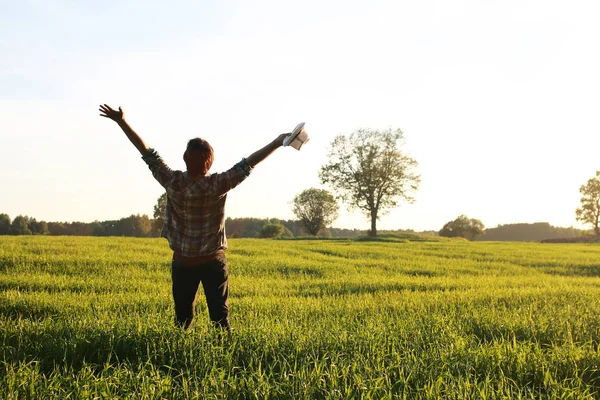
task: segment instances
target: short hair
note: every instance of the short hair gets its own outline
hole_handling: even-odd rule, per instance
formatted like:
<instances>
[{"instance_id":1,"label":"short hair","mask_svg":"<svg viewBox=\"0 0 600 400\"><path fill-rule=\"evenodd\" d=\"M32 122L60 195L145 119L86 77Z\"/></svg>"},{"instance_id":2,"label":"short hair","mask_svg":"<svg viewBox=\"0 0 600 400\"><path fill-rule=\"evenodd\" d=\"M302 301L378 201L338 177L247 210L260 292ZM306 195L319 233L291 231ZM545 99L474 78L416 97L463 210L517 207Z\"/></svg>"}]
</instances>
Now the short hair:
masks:
<instances>
[{"instance_id":1,"label":"short hair","mask_svg":"<svg viewBox=\"0 0 600 400\"><path fill-rule=\"evenodd\" d=\"M189 140L187 146L186 151L184 154L184 159L188 172L192 174L206 174L212 165L214 160L214 151L211 145L206 140L199 138L194 138Z\"/></svg>"}]
</instances>

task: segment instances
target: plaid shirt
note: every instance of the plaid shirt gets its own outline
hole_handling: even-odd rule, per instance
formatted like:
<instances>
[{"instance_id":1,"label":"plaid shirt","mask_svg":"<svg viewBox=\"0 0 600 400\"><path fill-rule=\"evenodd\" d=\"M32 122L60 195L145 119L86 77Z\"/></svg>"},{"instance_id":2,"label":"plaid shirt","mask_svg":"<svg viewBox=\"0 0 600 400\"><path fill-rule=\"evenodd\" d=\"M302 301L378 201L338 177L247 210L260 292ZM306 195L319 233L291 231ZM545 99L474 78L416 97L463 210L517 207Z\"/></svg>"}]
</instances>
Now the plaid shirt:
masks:
<instances>
[{"instance_id":1,"label":"plaid shirt","mask_svg":"<svg viewBox=\"0 0 600 400\"><path fill-rule=\"evenodd\" d=\"M142 158L148 165L155 179L166 189L167 201L164 223L161 235L167 239L172 250L186 257L204 256L213 254L220 249L227 249L227 242L224 223L225 219L225 205L227 192L235 187L249 176L252 169L244 159L225 172L196 177L190 177L187 172L171 170L154 149L150 149Z\"/></svg>"}]
</instances>

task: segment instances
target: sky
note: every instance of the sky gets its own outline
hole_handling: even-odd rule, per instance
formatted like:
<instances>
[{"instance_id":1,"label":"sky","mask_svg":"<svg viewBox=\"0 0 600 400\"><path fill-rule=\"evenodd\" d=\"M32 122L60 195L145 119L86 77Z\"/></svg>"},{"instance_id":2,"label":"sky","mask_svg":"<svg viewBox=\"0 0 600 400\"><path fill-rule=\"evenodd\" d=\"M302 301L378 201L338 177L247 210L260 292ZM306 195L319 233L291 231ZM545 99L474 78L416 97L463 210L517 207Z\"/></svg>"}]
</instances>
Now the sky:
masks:
<instances>
[{"instance_id":1,"label":"sky","mask_svg":"<svg viewBox=\"0 0 600 400\"><path fill-rule=\"evenodd\" d=\"M47 221L85 221L117 219L133 214L150 214L163 190L116 124L99 116L98 105L122 106L129 124L175 169L186 169L182 157L188 139L199 136L208 140L216 151L212 172L221 172L304 120L311 141L299 151L284 147L256 167L249 178L227 196L227 216L293 219L290 202L296 194L309 187L328 188L319 183L318 174L334 137L361 128L401 128L405 137L404 151L417 160L422 181L413 204L402 204L379 219L378 229L437 230L461 214L482 220L486 227L522 222L548 222L556 226L581 226L574 220L580 197L579 188L600 169L600 23L600 1L348 1L307 0L169 1L131 0L97 2L78 0L0 0L0 213L28 215ZM368 218L343 206L335 227L369 229Z\"/></svg>"}]
</instances>

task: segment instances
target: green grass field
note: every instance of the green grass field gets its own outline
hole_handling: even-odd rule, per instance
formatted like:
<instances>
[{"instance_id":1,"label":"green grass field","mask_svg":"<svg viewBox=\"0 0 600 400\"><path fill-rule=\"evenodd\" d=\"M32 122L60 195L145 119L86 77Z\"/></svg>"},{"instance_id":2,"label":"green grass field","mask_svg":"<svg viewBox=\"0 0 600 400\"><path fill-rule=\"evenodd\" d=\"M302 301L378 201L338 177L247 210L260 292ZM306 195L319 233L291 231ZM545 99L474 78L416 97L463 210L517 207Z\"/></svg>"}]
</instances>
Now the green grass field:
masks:
<instances>
[{"instance_id":1,"label":"green grass field","mask_svg":"<svg viewBox=\"0 0 600 400\"><path fill-rule=\"evenodd\" d=\"M82 398L201 399L438 398L600 398L600 245L473 242L410 236L404 238L387 236L381 241L231 239L229 255L233 336L220 339L209 323L203 297L198 303L198 316L193 331L182 331L174 326L170 287L170 253L165 239L66 237L0 237L0 399Z\"/></svg>"}]
</instances>

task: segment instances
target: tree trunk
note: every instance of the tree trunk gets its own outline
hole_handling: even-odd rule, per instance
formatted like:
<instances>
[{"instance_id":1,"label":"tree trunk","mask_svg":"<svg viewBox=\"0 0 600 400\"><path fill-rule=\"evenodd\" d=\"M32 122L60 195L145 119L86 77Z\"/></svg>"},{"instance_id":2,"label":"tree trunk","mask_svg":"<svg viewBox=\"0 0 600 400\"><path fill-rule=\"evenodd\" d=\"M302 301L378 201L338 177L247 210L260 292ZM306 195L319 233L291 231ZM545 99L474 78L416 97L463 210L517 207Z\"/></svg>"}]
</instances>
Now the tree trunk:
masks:
<instances>
[{"instance_id":1,"label":"tree trunk","mask_svg":"<svg viewBox=\"0 0 600 400\"><path fill-rule=\"evenodd\" d=\"M376 237L377 235L376 223L377 217L377 210L373 210L372 212L371 210L371 231L370 229L369 236L372 237Z\"/></svg>"}]
</instances>

